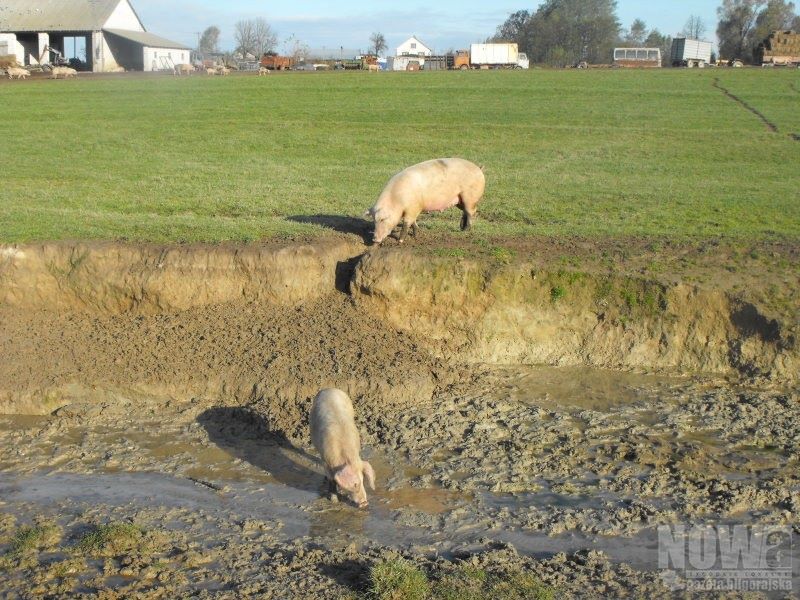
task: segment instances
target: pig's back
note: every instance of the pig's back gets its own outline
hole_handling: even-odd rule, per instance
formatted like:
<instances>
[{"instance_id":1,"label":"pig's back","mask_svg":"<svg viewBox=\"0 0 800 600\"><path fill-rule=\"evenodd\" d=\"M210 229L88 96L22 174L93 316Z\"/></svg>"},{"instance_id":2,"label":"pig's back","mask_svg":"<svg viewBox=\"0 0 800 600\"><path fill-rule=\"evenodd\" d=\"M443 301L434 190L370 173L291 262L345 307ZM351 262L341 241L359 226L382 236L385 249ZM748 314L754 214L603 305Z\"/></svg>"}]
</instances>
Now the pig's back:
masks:
<instances>
[{"instance_id":1,"label":"pig's back","mask_svg":"<svg viewBox=\"0 0 800 600\"><path fill-rule=\"evenodd\" d=\"M312 442L325 462L331 466L338 466L359 456L360 446L359 434L355 425L352 403L346 393L338 389L331 388L321 390L315 398L310 415L310 425Z\"/></svg>"}]
</instances>

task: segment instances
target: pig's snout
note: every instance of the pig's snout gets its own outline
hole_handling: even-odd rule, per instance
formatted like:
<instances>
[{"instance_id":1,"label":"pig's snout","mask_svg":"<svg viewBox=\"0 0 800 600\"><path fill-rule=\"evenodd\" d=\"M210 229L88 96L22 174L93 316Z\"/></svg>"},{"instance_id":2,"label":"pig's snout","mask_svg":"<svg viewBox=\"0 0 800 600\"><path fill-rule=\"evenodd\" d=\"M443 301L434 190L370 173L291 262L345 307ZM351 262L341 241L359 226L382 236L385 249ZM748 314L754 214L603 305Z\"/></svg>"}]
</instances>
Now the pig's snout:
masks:
<instances>
[{"instance_id":1,"label":"pig's snout","mask_svg":"<svg viewBox=\"0 0 800 600\"><path fill-rule=\"evenodd\" d=\"M369 505L368 501L364 500L366 501L360 502L358 504L358 508L363 509L368 507Z\"/></svg>"}]
</instances>

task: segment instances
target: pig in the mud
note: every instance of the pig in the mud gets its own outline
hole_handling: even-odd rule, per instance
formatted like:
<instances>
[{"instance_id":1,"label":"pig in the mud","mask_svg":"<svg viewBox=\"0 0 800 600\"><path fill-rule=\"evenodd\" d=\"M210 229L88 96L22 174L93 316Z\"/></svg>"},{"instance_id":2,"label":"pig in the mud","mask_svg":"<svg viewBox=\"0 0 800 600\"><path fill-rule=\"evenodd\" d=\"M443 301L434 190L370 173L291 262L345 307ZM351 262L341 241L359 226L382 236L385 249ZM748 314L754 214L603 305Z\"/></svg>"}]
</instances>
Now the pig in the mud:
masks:
<instances>
[{"instance_id":1,"label":"pig in the mud","mask_svg":"<svg viewBox=\"0 0 800 600\"><path fill-rule=\"evenodd\" d=\"M314 399L310 417L311 436L313 444L320 454L326 469L332 497L337 488L355 504L361 508L366 507L368 503L364 482L365 477L371 489L375 489L374 472L370 464L360 459L360 436L355 424L352 402L346 393L337 389L330 388L321 390Z\"/></svg>"},{"instance_id":2,"label":"pig in the mud","mask_svg":"<svg viewBox=\"0 0 800 600\"><path fill-rule=\"evenodd\" d=\"M398 224L402 224L399 242L403 241L410 228L413 237L417 232L416 219L421 212L443 211L453 206L458 206L463 212L460 229L465 230L469 228L477 211L477 205L484 193L485 185L485 177L481 168L470 161L458 158L443 158L426 161L409 167L392 177L382 192L374 206L366 212L373 216L375 223L373 241L378 244L388 237Z\"/></svg>"}]
</instances>

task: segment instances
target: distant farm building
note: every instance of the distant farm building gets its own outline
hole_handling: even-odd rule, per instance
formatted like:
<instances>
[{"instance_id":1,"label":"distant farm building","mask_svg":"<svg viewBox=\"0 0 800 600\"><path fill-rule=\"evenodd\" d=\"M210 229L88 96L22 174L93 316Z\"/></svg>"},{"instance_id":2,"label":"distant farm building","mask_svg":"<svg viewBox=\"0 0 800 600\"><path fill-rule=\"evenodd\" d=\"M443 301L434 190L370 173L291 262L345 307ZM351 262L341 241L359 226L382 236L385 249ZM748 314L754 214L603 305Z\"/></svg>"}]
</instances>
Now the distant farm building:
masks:
<instances>
[{"instance_id":1,"label":"distant farm building","mask_svg":"<svg viewBox=\"0 0 800 600\"><path fill-rule=\"evenodd\" d=\"M396 56L400 57L404 56L423 57L432 55L432 49L427 46L414 36L411 37L396 48Z\"/></svg>"},{"instance_id":2,"label":"distant farm building","mask_svg":"<svg viewBox=\"0 0 800 600\"><path fill-rule=\"evenodd\" d=\"M47 63L65 55L70 43L76 44L79 39L81 48L85 48L85 70L97 72L115 71L120 69L144 71L171 69L175 64L190 63L190 49L185 45L162 38L147 31L128 0L0 0L0 55L15 55L19 65Z\"/></svg>"},{"instance_id":3,"label":"distant farm building","mask_svg":"<svg viewBox=\"0 0 800 600\"><path fill-rule=\"evenodd\" d=\"M662 66L661 52L659 48L614 48L613 65L620 67L626 67L641 68L645 67L658 68Z\"/></svg>"}]
</instances>

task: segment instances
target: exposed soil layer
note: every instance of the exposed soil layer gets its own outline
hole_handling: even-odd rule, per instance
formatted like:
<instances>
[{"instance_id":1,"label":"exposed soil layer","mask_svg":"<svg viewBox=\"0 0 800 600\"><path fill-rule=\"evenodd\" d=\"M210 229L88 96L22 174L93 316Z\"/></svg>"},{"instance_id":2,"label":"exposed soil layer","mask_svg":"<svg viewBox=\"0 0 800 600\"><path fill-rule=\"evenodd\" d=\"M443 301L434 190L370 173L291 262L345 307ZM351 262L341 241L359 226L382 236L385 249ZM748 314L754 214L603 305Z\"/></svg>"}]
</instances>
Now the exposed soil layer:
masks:
<instances>
[{"instance_id":1,"label":"exposed soil layer","mask_svg":"<svg viewBox=\"0 0 800 600\"><path fill-rule=\"evenodd\" d=\"M740 290L713 266L728 259L679 249L695 259L697 283L639 272L649 250L630 247L615 270L599 261L576 265L542 257L538 243L499 245L465 258L455 246L368 249L347 237L312 243L241 248L66 244L0 248L0 414L0 454L0 584L19 595L149 597L206 594L216 597L337 597L364 592L369 566L399 551L435 578L451 571L462 558L494 572L523 568L569 596L664 596L674 593L655 570L655 526L676 523L759 523L795 528L800 502L800 398L797 393L798 325L796 265L781 262L795 250L777 245L761 289ZM379 482L368 512L322 498L323 478L309 441L307 416L312 396L325 385L345 389L353 398L367 456L376 466ZM136 546L99 556L81 551L80 539L95 524L129 521L141 529ZM37 519L47 519L60 534L35 552L14 552L14 535ZM732 262L756 260L752 251Z\"/></svg>"}]
</instances>

